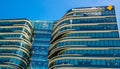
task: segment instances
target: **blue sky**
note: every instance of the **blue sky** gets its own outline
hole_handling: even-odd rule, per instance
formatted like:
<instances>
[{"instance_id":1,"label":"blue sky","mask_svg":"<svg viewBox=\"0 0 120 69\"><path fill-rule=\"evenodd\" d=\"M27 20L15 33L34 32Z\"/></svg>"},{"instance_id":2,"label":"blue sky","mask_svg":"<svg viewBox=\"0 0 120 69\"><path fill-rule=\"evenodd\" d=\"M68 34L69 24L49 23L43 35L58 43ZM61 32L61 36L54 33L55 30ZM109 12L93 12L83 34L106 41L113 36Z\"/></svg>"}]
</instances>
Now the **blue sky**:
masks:
<instances>
[{"instance_id":1,"label":"blue sky","mask_svg":"<svg viewBox=\"0 0 120 69\"><path fill-rule=\"evenodd\" d=\"M15 18L27 18L33 20L57 20L61 18L66 12L67 11L72 8L78 7L82 7L97 6L115 5L116 9L116 12L118 17L120 20L120 0L0 0L0 19ZM119 20L118 21L120 22Z\"/></svg>"}]
</instances>

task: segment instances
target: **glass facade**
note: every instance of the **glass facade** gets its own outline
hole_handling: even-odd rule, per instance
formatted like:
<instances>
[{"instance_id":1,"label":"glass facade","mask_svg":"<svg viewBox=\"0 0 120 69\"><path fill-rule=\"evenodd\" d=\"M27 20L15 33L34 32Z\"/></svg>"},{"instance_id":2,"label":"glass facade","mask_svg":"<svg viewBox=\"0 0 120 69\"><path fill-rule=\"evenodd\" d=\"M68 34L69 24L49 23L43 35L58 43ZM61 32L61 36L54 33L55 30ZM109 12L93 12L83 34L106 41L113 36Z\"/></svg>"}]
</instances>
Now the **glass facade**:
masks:
<instances>
[{"instance_id":1,"label":"glass facade","mask_svg":"<svg viewBox=\"0 0 120 69\"><path fill-rule=\"evenodd\" d=\"M32 22L34 27L34 41L32 46L33 50L33 54L31 60L31 69L48 69L48 57L47 59L48 53L48 49L50 45L51 34L52 32L52 28L54 24L54 21L36 21L38 20Z\"/></svg>"},{"instance_id":2,"label":"glass facade","mask_svg":"<svg viewBox=\"0 0 120 69\"><path fill-rule=\"evenodd\" d=\"M117 23L114 6L102 6L98 7L92 7L78 8L74 8L70 10L65 14L61 20L57 21L53 28L51 43L51 45L49 48L49 56L48 54L49 62L49 66L48 64L49 69L89 69L119 69L120 67L120 41Z\"/></svg>"},{"instance_id":3,"label":"glass facade","mask_svg":"<svg viewBox=\"0 0 120 69\"><path fill-rule=\"evenodd\" d=\"M11 20L7 19L9 20L0 20L0 69L27 69L29 68L31 53L32 49L31 45L32 47L32 41L33 33L32 35L33 29L32 25L30 21L26 19L9 19Z\"/></svg>"}]
</instances>

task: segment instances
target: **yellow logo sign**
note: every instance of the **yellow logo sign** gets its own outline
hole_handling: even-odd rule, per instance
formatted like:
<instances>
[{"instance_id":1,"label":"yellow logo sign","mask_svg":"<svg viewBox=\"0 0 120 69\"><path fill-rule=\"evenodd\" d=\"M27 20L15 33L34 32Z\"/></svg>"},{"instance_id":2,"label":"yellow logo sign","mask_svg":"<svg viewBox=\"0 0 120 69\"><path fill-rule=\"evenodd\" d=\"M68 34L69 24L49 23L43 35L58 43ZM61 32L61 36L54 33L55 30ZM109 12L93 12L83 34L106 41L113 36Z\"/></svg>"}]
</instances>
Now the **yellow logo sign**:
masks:
<instances>
[{"instance_id":1,"label":"yellow logo sign","mask_svg":"<svg viewBox=\"0 0 120 69\"><path fill-rule=\"evenodd\" d=\"M108 10L112 10L113 8L113 6L108 6L107 8Z\"/></svg>"}]
</instances>

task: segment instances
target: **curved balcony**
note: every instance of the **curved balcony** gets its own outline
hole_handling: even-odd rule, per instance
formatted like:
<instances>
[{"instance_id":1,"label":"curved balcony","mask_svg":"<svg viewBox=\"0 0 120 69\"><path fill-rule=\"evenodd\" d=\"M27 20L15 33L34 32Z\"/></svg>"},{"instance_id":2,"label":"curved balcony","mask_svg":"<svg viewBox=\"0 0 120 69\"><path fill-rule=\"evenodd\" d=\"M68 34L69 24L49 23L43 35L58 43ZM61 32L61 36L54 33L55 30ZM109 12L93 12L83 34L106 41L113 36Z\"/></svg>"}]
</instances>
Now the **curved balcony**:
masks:
<instances>
[{"instance_id":1,"label":"curved balcony","mask_svg":"<svg viewBox=\"0 0 120 69\"><path fill-rule=\"evenodd\" d=\"M90 67L95 68L97 68L95 67L100 68L119 68L120 66L119 67L120 62L120 58L118 57L82 57L74 55L64 56L65 55L61 56L58 56L53 59L52 58L49 62L49 67L50 69L54 69L58 67L58 68L65 67L72 68L70 67L83 68L90 68L88 67L92 68Z\"/></svg>"},{"instance_id":2,"label":"curved balcony","mask_svg":"<svg viewBox=\"0 0 120 69\"><path fill-rule=\"evenodd\" d=\"M115 17L116 16L99 16L85 17L81 17L77 16L79 17L75 17L71 16L73 17L67 17L57 22L53 28L53 31L58 27L65 24L74 24L74 23L78 24L79 22L79 24L86 23L103 23L108 22L106 23L112 22L116 22L117 21Z\"/></svg>"}]
</instances>

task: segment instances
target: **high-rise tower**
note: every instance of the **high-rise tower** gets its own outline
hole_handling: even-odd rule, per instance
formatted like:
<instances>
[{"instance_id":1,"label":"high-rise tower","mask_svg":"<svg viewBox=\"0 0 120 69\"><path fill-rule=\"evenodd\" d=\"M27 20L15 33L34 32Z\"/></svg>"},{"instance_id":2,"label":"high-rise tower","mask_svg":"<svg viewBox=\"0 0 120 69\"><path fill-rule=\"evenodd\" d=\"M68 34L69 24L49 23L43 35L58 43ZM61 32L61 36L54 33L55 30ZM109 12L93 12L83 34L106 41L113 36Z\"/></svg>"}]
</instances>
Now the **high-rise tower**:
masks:
<instances>
[{"instance_id":1,"label":"high-rise tower","mask_svg":"<svg viewBox=\"0 0 120 69\"><path fill-rule=\"evenodd\" d=\"M30 21L26 19L10 19L6 20L0 20L0 69L27 69L29 66L30 59L32 47L31 48L32 44L32 35L33 29L32 25Z\"/></svg>"},{"instance_id":2,"label":"high-rise tower","mask_svg":"<svg viewBox=\"0 0 120 69\"><path fill-rule=\"evenodd\" d=\"M103 6L99 7L92 7L78 8L74 8L70 10L64 15L62 19L57 22L53 28L52 38L51 41L51 45L49 49L49 53L50 52L48 57L49 59L49 69L89 69L95 69L99 68L104 69L113 69L120 68L120 41L118 29L117 22L115 14L115 10L114 6Z\"/></svg>"}]
</instances>

